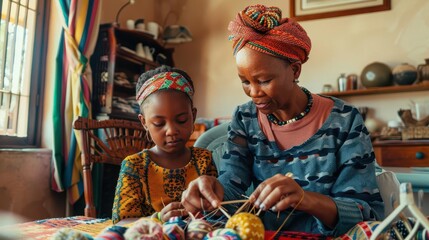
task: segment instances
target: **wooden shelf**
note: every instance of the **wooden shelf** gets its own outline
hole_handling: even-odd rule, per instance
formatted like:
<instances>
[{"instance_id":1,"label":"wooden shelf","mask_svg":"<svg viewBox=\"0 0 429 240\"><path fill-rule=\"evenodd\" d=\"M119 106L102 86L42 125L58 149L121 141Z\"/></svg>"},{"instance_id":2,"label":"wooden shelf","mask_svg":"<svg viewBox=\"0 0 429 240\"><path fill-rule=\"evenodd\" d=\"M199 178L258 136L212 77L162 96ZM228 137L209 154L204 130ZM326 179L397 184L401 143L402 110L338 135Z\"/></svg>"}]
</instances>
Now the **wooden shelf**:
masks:
<instances>
[{"instance_id":1,"label":"wooden shelf","mask_svg":"<svg viewBox=\"0 0 429 240\"><path fill-rule=\"evenodd\" d=\"M412 92L421 91L428 91L429 89L429 81L425 81L420 83L411 85L401 85L382 87L378 87L362 89L339 92L338 91L332 92L323 93L323 91L321 94L330 96L339 97L340 97L367 95L383 94L390 93Z\"/></svg>"},{"instance_id":2,"label":"wooden shelf","mask_svg":"<svg viewBox=\"0 0 429 240\"><path fill-rule=\"evenodd\" d=\"M113 99L115 97L119 97L127 99L129 97L135 97L135 87L127 87L119 85L115 83L115 77L116 73L122 73L124 78L128 79L130 82L135 83L141 74L150 70L154 69L162 64L174 66L173 56L174 48L166 48L161 42L154 39L153 35L144 32L118 28L116 24L106 23L99 26L99 32L97 42L91 60L91 65L93 72L93 79L92 108L94 116L99 116L104 115L109 118L134 120L132 121L138 121L137 114L122 112L120 108L116 108ZM149 48L154 59L152 61L137 55L134 50L138 44L142 45Z\"/></svg>"},{"instance_id":3,"label":"wooden shelf","mask_svg":"<svg viewBox=\"0 0 429 240\"><path fill-rule=\"evenodd\" d=\"M159 64L139 56L133 53L127 51L119 47L116 52L117 56L116 57L121 59L122 60L139 65L147 64L151 66L153 68L155 68L159 66Z\"/></svg>"}]
</instances>

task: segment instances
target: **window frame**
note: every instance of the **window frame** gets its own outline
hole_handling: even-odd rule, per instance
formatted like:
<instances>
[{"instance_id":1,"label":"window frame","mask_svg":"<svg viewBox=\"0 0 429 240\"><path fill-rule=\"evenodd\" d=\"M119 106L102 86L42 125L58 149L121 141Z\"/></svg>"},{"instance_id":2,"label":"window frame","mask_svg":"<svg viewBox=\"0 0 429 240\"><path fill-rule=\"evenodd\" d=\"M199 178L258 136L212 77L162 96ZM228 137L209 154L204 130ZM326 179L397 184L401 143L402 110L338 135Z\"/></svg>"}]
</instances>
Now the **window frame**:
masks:
<instances>
[{"instance_id":1,"label":"window frame","mask_svg":"<svg viewBox=\"0 0 429 240\"><path fill-rule=\"evenodd\" d=\"M9 148L35 148L40 147L41 143L43 108L44 90L47 64L46 64L48 41L48 35L50 12L50 8L51 0L37 0L36 22L33 53L32 59L31 80L29 103L28 120L27 136L23 137L0 135L0 149ZM0 11L1 13L3 0L0 0Z\"/></svg>"}]
</instances>

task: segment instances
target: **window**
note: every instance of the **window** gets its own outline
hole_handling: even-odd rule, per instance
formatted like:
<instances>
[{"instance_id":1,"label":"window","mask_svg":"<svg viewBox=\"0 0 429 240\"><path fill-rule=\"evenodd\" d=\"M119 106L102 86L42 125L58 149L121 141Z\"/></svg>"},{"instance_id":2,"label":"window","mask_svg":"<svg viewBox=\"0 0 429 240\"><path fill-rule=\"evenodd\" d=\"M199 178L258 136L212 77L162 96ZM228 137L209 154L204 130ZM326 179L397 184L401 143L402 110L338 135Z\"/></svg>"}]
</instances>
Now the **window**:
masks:
<instances>
[{"instance_id":1,"label":"window","mask_svg":"<svg viewBox=\"0 0 429 240\"><path fill-rule=\"evenodd\" d=\"M45 65L47 33L49 16L48 5L49 0L0 0L1 19L0 26L0 148L13 147L37 147L40 143L40 122L42 113L41 104L41 95L43 88Z\"/></svg>"}]
</instances>

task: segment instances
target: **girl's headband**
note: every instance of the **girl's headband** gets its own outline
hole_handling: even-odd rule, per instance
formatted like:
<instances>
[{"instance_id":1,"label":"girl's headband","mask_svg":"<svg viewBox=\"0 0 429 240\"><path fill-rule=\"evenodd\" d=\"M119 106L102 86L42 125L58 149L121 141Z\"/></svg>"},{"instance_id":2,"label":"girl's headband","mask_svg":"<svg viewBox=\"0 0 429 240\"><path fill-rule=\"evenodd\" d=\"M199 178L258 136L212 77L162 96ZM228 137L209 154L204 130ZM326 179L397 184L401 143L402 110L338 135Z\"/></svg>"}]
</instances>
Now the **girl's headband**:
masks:
<instances>
[{"instance_id":1,"label":"girl's headband","mask_svg":"<svg viewBox=\"0 0 429 240\"><path fill-rule=\"evenodd\" d=\"M186 93L191 100L191 102L194 94L194 90L192 86L188 80L182 75L176 72L163 72L158 74L157 74L152 77L145 82L137 93L136 98L137 102L141 105L148 96L153 93L160 90L167 89L171 89L180 91Z\"/></svg>"}]
</instances>

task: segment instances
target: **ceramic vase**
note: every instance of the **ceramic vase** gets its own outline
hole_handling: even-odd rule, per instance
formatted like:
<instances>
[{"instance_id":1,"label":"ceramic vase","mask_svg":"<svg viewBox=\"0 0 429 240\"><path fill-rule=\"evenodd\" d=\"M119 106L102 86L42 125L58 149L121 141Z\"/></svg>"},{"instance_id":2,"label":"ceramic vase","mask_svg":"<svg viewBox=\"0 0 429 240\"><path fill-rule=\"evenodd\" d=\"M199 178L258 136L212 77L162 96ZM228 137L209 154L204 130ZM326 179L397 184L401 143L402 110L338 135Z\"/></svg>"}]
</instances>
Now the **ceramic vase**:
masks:
<instances>
[{"instance_id":1,"label":"ceramic vase","mask_svg":"<svg viewBox=\"0 0 429 240\"><path fill-rule=\"evenodd\" d=\"M379 62L375 62L366 66L362 71L361 76L360 75L361 79L362 86L369 88L372 87L379 87L392 85L392 73L390 67L383 63Z\"/></svg>"},{"instance_id":2,"label":"ceramic vase","mask_svg":"<svg viewBox=\"0 0 429 240\"><path fill-rule=\"evenodd\" d=\"M410 85L414 83L417 79L417 69L413 66L407 63L403 63L393 68L392 72L393 76L393 80L396 84L401 85Z\"/></svg>"},{"instance_id":3,"label":"ceramic vase","mask_svg":"<svg viewBox=\"0 0 429 240\"><path fill-rule=\"evenodd\" d=\"M425 60L426 64L422 64L418 65L417 69L418 73L418 79L421 81L429 80L429 58L428 58L426 59Z\"/></svg>"}]
</instances>

